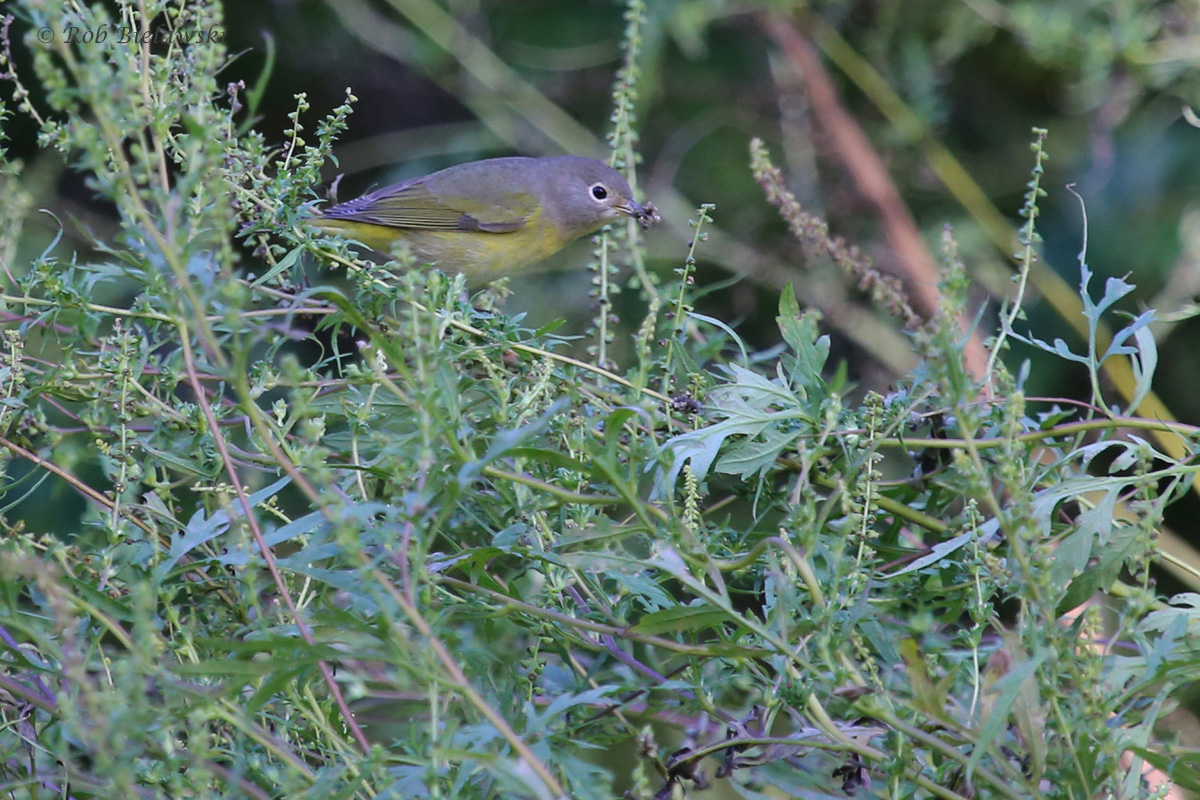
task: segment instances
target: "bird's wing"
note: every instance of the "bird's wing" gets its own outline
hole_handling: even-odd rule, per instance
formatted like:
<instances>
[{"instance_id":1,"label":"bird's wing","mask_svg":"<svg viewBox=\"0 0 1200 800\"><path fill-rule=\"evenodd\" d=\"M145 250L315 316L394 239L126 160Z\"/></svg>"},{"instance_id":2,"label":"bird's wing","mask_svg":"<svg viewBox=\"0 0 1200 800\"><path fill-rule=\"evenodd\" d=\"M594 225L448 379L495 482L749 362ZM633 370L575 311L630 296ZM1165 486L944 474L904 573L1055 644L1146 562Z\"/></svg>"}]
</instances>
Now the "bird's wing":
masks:
<instances>
[{"instance_id":1,"label":"bird's wing","mask_svg":"<svg viewBox=\"0 0 1200 800\"><path fill-rule=\"evenodd\" d=\"M536 198L527 193L511 192L484 198L458 198L447 200L435 194L422 179L384 188L325 210L324 217L406 229L477 231L500 233L518 230L536 211Z\"/></svg>"}]
</instances>

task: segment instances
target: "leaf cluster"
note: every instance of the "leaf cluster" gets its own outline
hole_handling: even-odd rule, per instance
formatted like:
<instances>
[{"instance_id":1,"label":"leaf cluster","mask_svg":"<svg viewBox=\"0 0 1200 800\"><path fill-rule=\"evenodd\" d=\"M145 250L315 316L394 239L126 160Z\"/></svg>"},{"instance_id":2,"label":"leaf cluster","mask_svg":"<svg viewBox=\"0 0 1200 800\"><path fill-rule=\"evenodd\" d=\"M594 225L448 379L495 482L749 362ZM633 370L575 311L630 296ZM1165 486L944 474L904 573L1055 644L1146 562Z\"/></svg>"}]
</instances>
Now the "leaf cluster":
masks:
<instances>
[{"instance_id":1,"label":"leaf cluster","mask_svg":"<svg viewBox=\"0 0 1200 800\"><path fill-rule=\"evenodd\" d=\"M1147 387L1156 362L1147 314L1129 321L1103 352L1045 348L1090 370L1097 396L1079 409L1030 398L997 358L981 383L963 365L964 270L947 236L942 309L912 336L923 364L891 393L857 397L828 365L829 342L789 288L779 303L780 348L753 352L726 323L695 313L691 269L713 209L699 208L676 282L638 285L646 312L624 368L602 355L609 333L597 325L590 361L572 355L575 342L502 313L502 286L467 297L461 278L376 263L302 225L321 166L349 117L352 95L304 137L308 101L299 96L286 141L275 145L253 130L253 89L216 80L231 57L218 40L196 44L57 44L36 51L34 79L48 89L41 132L121 215L121 234L65 261L55 246L27 263L3 263L7 329L0 364L5 538L0 543L0 778L9 797L609 797L672 798L718 785L741 797L870 793L878 796L1141 797L1146 763L1197 789L1196 756L1164 740L1160 723L1197 667L1198 595L1161 598L1150 580L1164 508L1192 483L1194 429L1124 416L1098 394L1104 360L1134 358ZM104 4L24 2L14 31L53 26L220 24L216 2L122 3L114 20ZM1080 289L1092 331L1130 285L1112 280L1094 303L1085 265ZM1162 453L1136 430L1166 432L1187 444L1185 459ZM995 343L1041 344L1010 315ZM632 122L622 113L614 143L632 163ZM627 250L605 233L597 250L634 262ZM619 95L629 96L633 67L621 73Z\"/></svg>"}]
</instances>

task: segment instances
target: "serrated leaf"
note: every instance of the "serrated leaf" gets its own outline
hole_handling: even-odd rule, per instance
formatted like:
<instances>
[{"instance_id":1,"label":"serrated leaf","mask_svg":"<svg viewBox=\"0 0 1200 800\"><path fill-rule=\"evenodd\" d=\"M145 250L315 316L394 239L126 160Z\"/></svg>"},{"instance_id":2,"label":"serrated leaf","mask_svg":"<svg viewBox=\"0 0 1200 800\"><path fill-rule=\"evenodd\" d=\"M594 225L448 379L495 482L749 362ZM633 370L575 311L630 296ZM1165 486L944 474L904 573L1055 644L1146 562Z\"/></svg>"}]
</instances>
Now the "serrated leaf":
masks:
<instances>
[{"instance_id":1,"label":"serrated leaf","mask_svg":"<svg viewBox=\"0 0 1200 800\"><path fill-rule=\"evenodd\" d=\"M1136 549L1139 538L1135 527L1128 525L1121 525L1104 534L1104 546L1095 550L1096 556L1070 583L1065 594L1056 606L1056 612L1061 615L1084 602L1095 593L1108 590L1119 576L1126 562L1136 555Z\"/></svg>"},{"instance_id":2,"label":"serrated leaf","mask_svg":"<svg viewBox=\"0 0 1200 800\"><path fill-rule=\"evenodd\" d=\"M795 440L795 435L773 428L768 428L763 431L761 438L747 440L721 457L714 468L718 472L738 475L744 479L764 471L775 464L776 460Z\"/></svg>"},{"instance_id":3,"label":"serrated leaf","mask_svg":"<svg viewBox=\"0 0 1200 800\"><path fill-rule=\"evenodd\" d=\"M788 381L809 391L817 389L821 383L820 376L828 356L830 345L829 338L819 336L817 324L818 316L815 312L801 313L791 281L784 288L780 296L779 315L776 320L783 338L793 353L791 374Z\"/></svg>"},{"instance_id":4,"label":"serrated leaf","mask_svg":"<svg viewBox=\"0 0 1200 800\"><path fill-rule=\"evenodd\" d=\"M770 420L756 419L730 419L701 429L674 437L664 445L664 454L670 459L666 470L660 470L651 493L652 499L664 499L672 494L679 474L684 464L690 462L692 473L700 480L704 479L717 456L721 446L728 437L739 434L753 436L765 429Z\"/></svg>"},{"instance_id":5,"label":"serrated leaf","mask_svg":"<svg viewBox=\"0 0 1200 800\"><path fill-rule=\"evenodd\" d=\"M182 557L201 545L213 540L227 531L231 523L231 517L223 508L206 517L203 510L198 510L189 521L182 535L172 539L168 556L155 567L155 574L161 577L167 575ZM284 477L272 484L250 495L248 499L251 509L265 501L291 482L291 477ZM241 518L241 505L235 502L231 507L234 518Z\"/></svg>"}]
</instances>

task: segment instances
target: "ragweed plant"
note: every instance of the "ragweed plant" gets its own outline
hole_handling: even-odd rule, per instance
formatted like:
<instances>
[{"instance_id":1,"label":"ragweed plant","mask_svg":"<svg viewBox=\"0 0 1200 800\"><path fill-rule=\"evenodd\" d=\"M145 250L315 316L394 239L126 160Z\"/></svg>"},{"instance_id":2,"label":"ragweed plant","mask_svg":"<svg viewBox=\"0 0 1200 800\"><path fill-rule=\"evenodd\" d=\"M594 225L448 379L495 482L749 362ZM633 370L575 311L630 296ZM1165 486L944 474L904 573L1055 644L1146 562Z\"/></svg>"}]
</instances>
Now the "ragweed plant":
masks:
<instances>
[{"instance_id":1,"label":"ragweed plant","mask_svg":"<svg viewBox=\"0 0 1200 800\"><path fill-rule=\"evenodd\" d=\"M220 27L219 5L195 1L98 4L28 0L5 29L34 52L31 75L8 74L16 108L113 209L120 227L76 255L57 245L26 259L10 241L0 246L6 333L0 352L0 446L5 451L0 579L0 778L9 797L553 798L676 797L716 785L743 797L867 792L873 796L1137 797L1147 762L1194 787L1194 756L1164 742L1158 722L1195 670L1197 597L1159 598L1150 579L1163 511L1196 470L1162 455L1134 431L1165 430L1194 445L1194 429L1127 417L1096 396L1089 416L1023 395L1021 379L994 362L996 396L983 395L960 363L966 278L948 238L943 312L915 330L924 365L891 393L853 401L826 379L829 342L788 291L779 304L780 350L753 353L730 326L691 311L690 268L711 208L701 208L676 284L664 283L624 366L573 359L562 340L498 312L495 294L467 301L461 279L369 262L302 225L320 167L348 122L353 96L313 127L302 95L282 144L255 133L246 106L261 90L225 76L230 55L218 37L38 41L35 31ZM1143 376L1155 367L1139 316L1105 353L1061 354L1095 372L1105 359L1136 357ZM754 169L781 209L793 209L759 148ZM1110 282L1090 317L1108 316L1128 284ZM340 289L301 270L307 264L350 274ZM899 301L879 279L865 285L884 306ZM1009 316L1009 344L1038 341Z\"/></svg>"}]
</instances>

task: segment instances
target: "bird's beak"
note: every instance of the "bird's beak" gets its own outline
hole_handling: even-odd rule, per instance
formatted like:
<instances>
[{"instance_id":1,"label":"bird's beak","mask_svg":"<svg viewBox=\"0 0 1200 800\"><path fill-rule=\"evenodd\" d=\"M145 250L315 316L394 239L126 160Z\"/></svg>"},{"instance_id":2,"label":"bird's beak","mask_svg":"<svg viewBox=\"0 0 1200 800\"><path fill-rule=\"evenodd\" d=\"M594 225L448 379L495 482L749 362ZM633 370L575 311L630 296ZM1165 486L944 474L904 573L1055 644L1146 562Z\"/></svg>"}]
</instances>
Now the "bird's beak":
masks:
<instances>
[{"instance_id":1,"label":"bird's beak","mask_svg":"<svg viewBox=\"0 0 1200 800\"><path fill-rule=\"evenodd\" d=\"M620 211L634 218L639 218L646 213L645 207L631 199L627 199L622 203L614 206Z\"/></svg>"},{"instance_id":2,"label":"bird's beak","mask_svg":"<svg viewBox=\"0 0 1200 800\"><path fill-rule=\"evenodd\" d=\"M644 229L648 229L654 224L662 220L652 202L643 206L630 198L624 202L615 206L618 210L628 215L638 221Z\"/></svg>"}]
</instances>

